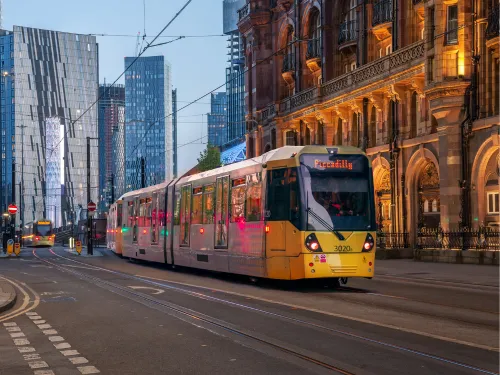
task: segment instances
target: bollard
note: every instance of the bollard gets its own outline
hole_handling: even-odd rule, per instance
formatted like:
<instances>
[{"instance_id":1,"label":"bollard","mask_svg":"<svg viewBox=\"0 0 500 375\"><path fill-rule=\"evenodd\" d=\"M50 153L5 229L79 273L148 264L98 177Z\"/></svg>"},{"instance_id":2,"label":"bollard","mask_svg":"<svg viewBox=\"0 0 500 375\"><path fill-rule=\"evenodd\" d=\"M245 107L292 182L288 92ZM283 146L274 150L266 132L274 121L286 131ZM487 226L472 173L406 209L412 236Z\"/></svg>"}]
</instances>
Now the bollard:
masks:
<instances>
[{"instance_id":1,"label":"bollard","mask_svg":"<svg viewBox=\"0 0 500 375\"><path fill-rule=\"evenodd\" d=\"M20 256L19 255L21 251L21 248L20 243L15 243L14 246L14 252L16 256Z\"/></svg>"},{"instance_id":2,"label":"bollard","mask_svg":"<svg viewBox=\"0 0 500 375\"><path fill-rule=\"evenodd\" d=\"M74 238L72 237L70 237L69 240L69 248L72 249L74 248L75 244Z\"/></svg>"},{"instance_id":3,"label":"bollard","mask_svg":"<svg viewBox=\"0 0 500 375\"><path fill-rule=\"evenodd\" d=\"M80 255L82 250L82 246L81 241L76 241L76 250L79 255Z\"/></svg>"},{"instance_id":4,"label":"bollard","mask_svg":"<svg viewBox=\"0 0 500 375\"><path fill-rule=\"evenodd\" d=\"M7 252L10 256L13 252L14 244L14 241L11 239L10 238L7 242Z\"/></svg>"}]
</instances>

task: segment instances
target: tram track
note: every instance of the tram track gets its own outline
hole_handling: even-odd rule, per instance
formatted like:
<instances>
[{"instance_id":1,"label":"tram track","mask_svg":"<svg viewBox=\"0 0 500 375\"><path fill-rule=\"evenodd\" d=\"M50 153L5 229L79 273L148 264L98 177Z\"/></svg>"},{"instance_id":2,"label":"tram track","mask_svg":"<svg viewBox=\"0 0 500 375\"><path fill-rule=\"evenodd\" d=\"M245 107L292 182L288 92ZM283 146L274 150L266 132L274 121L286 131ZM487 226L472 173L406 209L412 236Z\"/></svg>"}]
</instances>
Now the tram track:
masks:
<instances>
[{"instance_id":1,"label":"tram track","mask_svg":"<svg viewBox=\"0 0 500 375\"><path fill-rule=\"evenodd\" d=\"M129 274L79 261L57 254L51 249L51 254L60 259L84 266L95 271L104 271L128 279L142 282L153 286L160 287L204 300L215 302L262 314L309 327L355 339L428 359L485 374L498 375L497 373L478 367L432 354L385 342L365 336L346 331L333 328L302 319L289 316L236 302L180 287L172 284L177 284L164 279L160 282L150 280L144 277ZM148 300L174 310L178 309L182 310L186 308L177 305L171 306L167 303L131 290L112 282L71 269L71 266L51 262L40 257L33 251L34 256L41 261L87 279L98 285L102 283L109 285L129 294ZM202 313L189 310L188 314L198 319L197 314L205 318L200 319L221 328L269 345L314 364L317 360L307 355L303 358L301 357L305 355L254 336L239 330L212 317L207 317ZM344 374L350 374L350 372L319 360L319 366ZM200 287L207 290L212 288Z\"/></svg>"},{"instance_id":2,"label":"tram track","mask_svg":"<svg viewBox=\"0 0 500 375\"><path fill-rule=\"evenodd\" d=\"M355 375L355 373L300 352L275 342L259 337L256 335L238 328L234 327L230 324L196 311L171 303L160 300L110 281L69 268L67 266L49 261L40 257L33 249L33 255L40 261L58 269L72 274L93 284L104 288L109 291L135 301L139 302L143 301L150 305L167 309L172 311L187 318L193 319L197 321L197 327L202 322L225 331L264 345L319 367L339 374L348 375ZM58 255L51 251L54 255L67 260L72 261L72 260ZM102 268L100 267L90 266L96 268ZM128 276L124 273L122 276Z\"/></svg>"}]
</instances>

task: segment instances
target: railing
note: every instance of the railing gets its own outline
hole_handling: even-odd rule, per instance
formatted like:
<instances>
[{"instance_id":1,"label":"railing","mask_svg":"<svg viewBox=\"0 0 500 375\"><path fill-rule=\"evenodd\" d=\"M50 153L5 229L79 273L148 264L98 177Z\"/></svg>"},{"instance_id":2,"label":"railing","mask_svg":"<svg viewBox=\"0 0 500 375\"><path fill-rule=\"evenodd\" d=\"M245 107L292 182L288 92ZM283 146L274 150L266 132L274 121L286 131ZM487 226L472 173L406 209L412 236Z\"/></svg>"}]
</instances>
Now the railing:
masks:
<instances>
[{"instance_id":1,"label":"railing","mask_svg":"<svg viewBox=\"0 0 500 375\"><path fill-rule=\"evenodd\" d=\"M291 53L284 56L283 61L282 72L290 72L295 71L295 54Z\"/></svg>"},{"instance_id":2,"label":"railing","mask_svg":"<svg viewBox=\"0 0 500 375\"><path fill-rule=\"evenodd\" d=\"M404 232L402 233L393 233L377 232L377 247L381 249L406 249L411 247L409 239L409 233Z\"/></svg>"},{"instance_id":3,"label":"railing","mask_svg":"<svg viewBox=\"0 0 500 375\"><path fill-rule=\"evenodd\" d=\"M455 250L479 250L500 251L500 232L484 229L474 230L476 231L465 231L467 230L445 232L438 229L431 231L420 231L417 236L417 247L421 249L432 249Z\"/></svg>"},{"instance_id":4,"label":"railing","mask_svg":"<svg viewBox=\"0 0 500 375\"><path fill-rule=\"evenodd\" d=\"M373 9L373 13L372 26L375 26L384 23L392 21L392 0L381 0L374 4Z\"/></svg>"},{"instance_id":5,"label":"railing","mask_svg":"<svg viewBox=\"0 0 500 375\"><path fill-rule=\"evenodd\" d=\"M239 20L240 21L244 18L250 14L250 5L248 2L247 4L238 10Z\"/></svg>"},{"instance_id":6,"label":"railing","mask_svg":"<svg viewBox=\"0 0 500 375\"><path fill-rule=\"evenodd\" d=\"M423 58L424 54L424 41L419 41L382 58L358 68L352 72L343 75L325 83L321 88L323 96L331 95L347 88L352 88L353 85L358 84L371 79L384 73L388 73L393 70L405 65L410 61L418 63L420 58Z\"/></svg>"},{"instance_id":7,"label":"railing","mask_svg":"<svg viewBox=\"0 0 500 375\"><path fill-rule=\"evenodd\" d=\"M313 40L309 40L307 45L306 60L321 57L321 51L320 40L318 39L311 39Z\"/></svg>"},{"instance_id":8,"label":"railing","mask_svg":"<svg viewBox=\"0 0 500 375\"><path fill-rule=\"evenodd\" d=\"M276 109L274 103L270 105L269 105L261 111L261 121L265 121L266 120L270 117L276 114Z\"/></svg>"},{"instance_id":9,"label":"railing","mask_svg":"<svg viewBox=\"0 0 500 375\"><path fill-rule=\"evenodd\" d=\"M340 26L340 30L338 42L339 45L349 42L357 40L357 23L356 19L351 21L347 21L341 24Z\"/></svg>"},{"instance_id":10,"label":"railing","mask_svg":"<svg viewBox=\"0 0 500 375\"><path fill-rule=\"evenodd\" d=\"M491 39L495 37L499 36L499 5L497 1L496 3L493 7L493 9L489 12L488 17L488 25L486 31L486 39Z\"/></svg>"}]
</instances>

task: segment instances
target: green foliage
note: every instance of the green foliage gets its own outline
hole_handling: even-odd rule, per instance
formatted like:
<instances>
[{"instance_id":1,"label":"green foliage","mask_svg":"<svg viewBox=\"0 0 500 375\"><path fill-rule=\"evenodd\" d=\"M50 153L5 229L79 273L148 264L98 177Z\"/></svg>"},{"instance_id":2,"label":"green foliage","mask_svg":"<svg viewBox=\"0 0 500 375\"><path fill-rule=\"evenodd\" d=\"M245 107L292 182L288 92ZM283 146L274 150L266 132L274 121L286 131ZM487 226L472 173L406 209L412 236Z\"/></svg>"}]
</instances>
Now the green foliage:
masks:
<instances>
[{"instance_id":1,"label":"green foliage","mask_svg":"<svg viewBox=\"0 0 500 375\"><path fill-rule=\"evenodd\" d=\"M220 160L220 152L219 148L208 145L204 151L200 153L200 157L198 159L198 169L203 172L209 170L219 167L221 165Z\"/></svg>"}]
</instances>

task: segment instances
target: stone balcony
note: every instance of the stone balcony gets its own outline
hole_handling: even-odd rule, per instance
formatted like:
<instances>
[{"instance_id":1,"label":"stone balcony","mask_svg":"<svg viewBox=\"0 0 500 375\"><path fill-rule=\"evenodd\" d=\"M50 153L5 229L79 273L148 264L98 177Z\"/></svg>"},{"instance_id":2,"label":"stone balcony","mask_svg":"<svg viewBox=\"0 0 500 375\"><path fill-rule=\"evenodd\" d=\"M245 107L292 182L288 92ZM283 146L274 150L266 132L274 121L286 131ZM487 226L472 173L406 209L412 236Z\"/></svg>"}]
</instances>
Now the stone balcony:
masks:
<instances>
[{"instance_id":1,"label":"stone balcony","mask_svg":"<svg viewBox=\"0 0 500 375\"><path fill-rule=\"evenodd\" d=\"M377 89L382 89L397 79L411 79L419 74L423 74L424 54L424 41L419 41L384 57L362 66L355 70L331 80L318 87L311 88L284 99L277 106L273 103L263 108L260 113L260 123L265 126L277 116L281 117L290 115L305 108L316 105L320 107L327 106L327 102L339 97L347 97L343 100L352 100L360 96L367 95Z\"/></svg>"}]
</instances>

